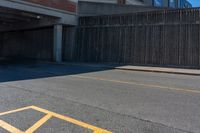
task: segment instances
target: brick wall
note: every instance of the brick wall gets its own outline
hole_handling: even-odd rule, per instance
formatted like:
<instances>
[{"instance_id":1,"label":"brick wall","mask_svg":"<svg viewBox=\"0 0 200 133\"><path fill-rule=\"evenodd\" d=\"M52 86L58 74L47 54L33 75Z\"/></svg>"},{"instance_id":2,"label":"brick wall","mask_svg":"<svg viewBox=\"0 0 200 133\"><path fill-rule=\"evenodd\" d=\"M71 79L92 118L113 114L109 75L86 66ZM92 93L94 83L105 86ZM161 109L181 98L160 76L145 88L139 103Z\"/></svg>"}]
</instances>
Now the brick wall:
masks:
<instances>
[{"instance_id":1,"label":"brick wall","mask_svg":"<svg viewBox=\"0 0 200 133\"><path fill-rule=\"evenodd\" d=\"M126 0L118 0L118 2L117 0L118 4L126 4Z\"/></svg>"},{"instance_id":2,"label":"brick wall","mask_svg":"<svg viewBox=\"0 0 200 133\"><path fill-rule=\"evenodd\" d=\"M22 1L31 2L37 4L39 4L45 6L54 8L58 9L72 12L76 12L76 3L72 2L68 0L24 0Z\"/></svg>"}]
</instances>

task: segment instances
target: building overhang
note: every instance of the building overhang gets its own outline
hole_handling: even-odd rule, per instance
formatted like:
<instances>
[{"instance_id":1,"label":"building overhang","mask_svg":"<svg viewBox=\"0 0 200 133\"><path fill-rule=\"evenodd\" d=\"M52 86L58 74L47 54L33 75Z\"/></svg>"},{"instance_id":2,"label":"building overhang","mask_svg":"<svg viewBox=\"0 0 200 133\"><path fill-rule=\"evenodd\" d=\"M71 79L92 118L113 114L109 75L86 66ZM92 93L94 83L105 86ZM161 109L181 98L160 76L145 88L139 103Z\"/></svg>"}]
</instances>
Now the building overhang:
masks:
<instances>
[{"instance_id":1,"label":"building overhang","mask_svg":"<svg viewBox=\"0 0 200 133\"><path fill-rule=\"evenodd\" d=\"M20 11L23 12L35 14L37 14L54 18L57 18L57 22L61 24L72 25L77 25L77 16L76 12L74 12L63 10L58 9L42 5L30 2L28 2L21 0L0 0L0 8L8 9L13 10L20 12Z\"/></svg>"},{"instance_id":2,"label":"building overhang","mask_svg":"<svg viewBox=\"0 0 200 133\"><path fill-rule=\"evenodd\" d=\"M58 17L54 17L41 14L34 13L22 11L23 10L9 9L11 8L0 7L0 31L9 31L18 30L29 29L42 27L49 26L53 25L59 22L60 19Z\"/></svg>"}]
</instances>

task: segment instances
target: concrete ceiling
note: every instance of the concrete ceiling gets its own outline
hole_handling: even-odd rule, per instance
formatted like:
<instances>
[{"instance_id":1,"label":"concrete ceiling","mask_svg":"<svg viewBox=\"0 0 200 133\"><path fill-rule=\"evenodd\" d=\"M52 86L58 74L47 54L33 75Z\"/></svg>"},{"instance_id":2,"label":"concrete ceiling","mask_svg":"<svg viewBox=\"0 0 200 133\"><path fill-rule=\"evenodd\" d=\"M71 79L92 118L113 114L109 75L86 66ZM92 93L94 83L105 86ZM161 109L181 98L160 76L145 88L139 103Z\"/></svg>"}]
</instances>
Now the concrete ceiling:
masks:
<instances>
[{"instance_id":1,"label":"concrete ceiling","mask_svg":"<svg viewBox=\"0 0 200 133\"><path fill-rule=\"evenodd\" d=\"M0 8L0 31L5 31L16 30L25 29L41 27L48 26L52 25L57 22L58 18L54 17L46 16L44 15L27 12L22 11L18 10L1 7Z\"/></svg>"}]
</instances>

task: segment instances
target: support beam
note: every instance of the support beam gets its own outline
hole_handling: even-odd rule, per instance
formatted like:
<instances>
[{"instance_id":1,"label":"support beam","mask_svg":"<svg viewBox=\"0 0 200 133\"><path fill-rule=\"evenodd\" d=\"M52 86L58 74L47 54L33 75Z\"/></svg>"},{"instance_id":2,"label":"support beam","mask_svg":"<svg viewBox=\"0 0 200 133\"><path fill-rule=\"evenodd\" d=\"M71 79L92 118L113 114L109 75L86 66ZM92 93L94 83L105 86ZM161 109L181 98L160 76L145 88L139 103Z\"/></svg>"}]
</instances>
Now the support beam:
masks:
<instances>
[{"instance_id":1,"label":"support beam","mask_svg":"<svg viewBox=\"0 0 200 133\"><path fill-rule=\"evenodd\" d=\"M62 62L62 36L63 26L60 24L56 24L58 25L54 25L54 44L53 55L53 59L54 61L60 63L58 62Z\"/></svg>"}]
</instances>

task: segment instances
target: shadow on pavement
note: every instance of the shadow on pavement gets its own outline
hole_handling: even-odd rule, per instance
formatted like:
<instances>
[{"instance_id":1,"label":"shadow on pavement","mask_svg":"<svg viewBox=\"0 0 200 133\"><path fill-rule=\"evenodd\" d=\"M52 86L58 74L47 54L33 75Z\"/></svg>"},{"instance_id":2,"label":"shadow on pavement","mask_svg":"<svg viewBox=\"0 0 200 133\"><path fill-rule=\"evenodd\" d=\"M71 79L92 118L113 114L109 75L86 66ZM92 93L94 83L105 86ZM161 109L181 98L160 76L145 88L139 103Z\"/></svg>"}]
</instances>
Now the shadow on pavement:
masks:
<instances>
[{"instance_id":1,"label":"shadow on pavement","mask_svg":"<svg viewBox=\"0 0 200 133\"><path fill-rule=\"evenodd\" d=\"M113 68L99 67L91 67L91 66L67 64L66 65L49 63L39 62L31 60L32 61L22 60L0 60L0 82L7 82L12 81L27 80L31 79L44 78L58 76L72 75L86 73L101 71L112 69Z\"/></svg>"}]
</instances>

